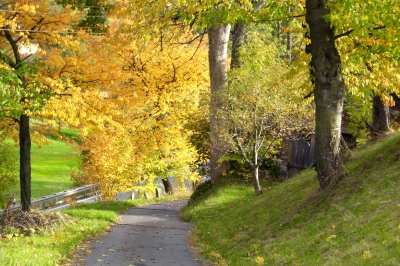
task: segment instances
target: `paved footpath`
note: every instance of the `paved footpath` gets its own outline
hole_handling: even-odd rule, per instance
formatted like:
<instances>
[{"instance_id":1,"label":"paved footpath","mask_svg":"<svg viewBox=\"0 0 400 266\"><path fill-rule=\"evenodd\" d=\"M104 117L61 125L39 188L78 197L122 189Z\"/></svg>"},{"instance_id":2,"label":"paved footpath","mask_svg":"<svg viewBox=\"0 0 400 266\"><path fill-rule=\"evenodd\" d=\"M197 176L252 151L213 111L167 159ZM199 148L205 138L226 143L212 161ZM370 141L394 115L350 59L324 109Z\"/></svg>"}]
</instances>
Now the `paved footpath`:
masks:
<instances>
[{"instance_id":1,"label":"paved footpath","mask_svg":"<svg viewBox=\"0 0 400 266\"><path fill-rule=\"evenodd\" d=\"M92 242L91 247L91 253L80 261L89 266L95 265L130 266L175 266L179 265L186 266L198 266L203 265L190 250L187 240L187 235L192 224L181 221L179 217L179 210L188 203L186 200L180 200L169 202L149 205L138 208L134 208L120 214L122 219L113 228L111 232L104 237Z\"/></svg>"}]
</instances>

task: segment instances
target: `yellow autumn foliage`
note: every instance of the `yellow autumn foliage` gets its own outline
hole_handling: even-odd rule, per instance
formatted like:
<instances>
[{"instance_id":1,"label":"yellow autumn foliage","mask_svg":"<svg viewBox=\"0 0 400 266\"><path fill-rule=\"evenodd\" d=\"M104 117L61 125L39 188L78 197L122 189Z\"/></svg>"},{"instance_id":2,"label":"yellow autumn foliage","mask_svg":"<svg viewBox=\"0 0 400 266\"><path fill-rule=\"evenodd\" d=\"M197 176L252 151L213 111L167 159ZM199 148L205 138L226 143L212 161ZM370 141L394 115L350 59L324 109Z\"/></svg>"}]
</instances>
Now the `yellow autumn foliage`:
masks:
<instances>
[{"instance_id":1,"label":"yellow autumn foliage","mask_svg":"<svg viewBox=\"0 0 400 266\"><path fill-rule=\"evenodd\" d=\"M127 38L124 32L111 29L109 36L103 37L102 44L96 45L96 51L101 48L103 57L112 62L103 66L113 74L108 77L109 81L99 86L97 97L88 97L84 104L107 114L108 120L101 119L90 124L86 121L78 124L85 134L81 148L84 156L83 173L74 175L76 182L81 184L98 183L104 198L115 198L117 193L135 190L149 191L153 192L158 178L174 177L175 182L182 187L185 180L194 181L199 179L193 168L198 155L187 139L192 133L185 128L188 117L200 111L203 107L199 106L200 94L207 90L208 78L208 67L205 40L183 45L169 42L164 43ZM193 37L190 32L183 32L180 42L184 42ZM85 119L93 119L93 114ZM84 121L76 116L75 120ZM74 115L83 116L82 112ZM114 49L108 50L111 45Z\"/></svg>"}]
</instances>

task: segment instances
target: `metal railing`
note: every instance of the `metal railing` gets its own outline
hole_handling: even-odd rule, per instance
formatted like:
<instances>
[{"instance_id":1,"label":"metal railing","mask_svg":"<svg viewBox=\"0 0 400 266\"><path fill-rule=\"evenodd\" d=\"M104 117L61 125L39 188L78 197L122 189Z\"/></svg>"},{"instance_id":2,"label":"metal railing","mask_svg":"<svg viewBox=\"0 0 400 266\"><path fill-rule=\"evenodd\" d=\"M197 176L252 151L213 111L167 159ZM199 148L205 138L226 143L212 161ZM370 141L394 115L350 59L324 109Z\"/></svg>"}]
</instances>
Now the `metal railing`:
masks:
<instances>
[{"instance_id":1,"label":"metal railing","mask_svg":"<svg viewBox=\"0 0 400 266\"><path fill-rule=\"evenodd\" d=\"M93 184L88 185L52 194L53 195L43 196L42 198L31 201L31 208L34 209L49 211L60 210L67 208L72 205L85 202L91 202L98 201L101 197L101 195L97 193L96 185ZM9 211L14 211L20 209L20 205L17 205L10 208ZM0 210L0 215L3 214L4 210Z\"/></svg>"}]
</instances>

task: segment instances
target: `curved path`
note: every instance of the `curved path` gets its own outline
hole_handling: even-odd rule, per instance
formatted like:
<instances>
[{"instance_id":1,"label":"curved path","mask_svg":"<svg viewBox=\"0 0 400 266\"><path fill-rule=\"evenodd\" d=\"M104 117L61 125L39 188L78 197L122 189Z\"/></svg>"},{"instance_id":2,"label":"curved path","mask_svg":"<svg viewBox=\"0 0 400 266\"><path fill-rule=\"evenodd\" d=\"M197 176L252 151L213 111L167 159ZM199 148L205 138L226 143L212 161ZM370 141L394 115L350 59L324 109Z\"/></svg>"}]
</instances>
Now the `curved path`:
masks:
<instances>
[{"instance_id":1,"label":"curved path","mask_svg":"<svg viewBox=\"0 0 400 266\"><path fill-rule=\"evenodd\" d=\"M134 208L120 214L121 220L115 225L110 233L96 241L92 241L90 249L92 253L80 260L82 264L90 266L93 265L134 266L173 266L177 265L188 266L199 266L204 264L201 261L196 259L194 253L191 252L187 240L187 235L192 224L181 221L179 217L179 210L188 203L185 200L174 201L149 205L138 208Z\"/></svg>"}]
</instances>

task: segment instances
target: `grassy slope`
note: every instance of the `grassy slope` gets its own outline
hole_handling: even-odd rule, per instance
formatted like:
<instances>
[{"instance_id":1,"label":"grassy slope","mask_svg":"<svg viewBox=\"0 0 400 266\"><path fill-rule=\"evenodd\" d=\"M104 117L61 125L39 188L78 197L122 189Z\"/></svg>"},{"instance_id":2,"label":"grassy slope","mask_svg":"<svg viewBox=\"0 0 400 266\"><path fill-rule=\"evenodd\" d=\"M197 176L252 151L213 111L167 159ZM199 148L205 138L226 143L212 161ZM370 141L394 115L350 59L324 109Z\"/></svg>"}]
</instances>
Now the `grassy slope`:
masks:
<instances>
[{"instance_id":1,"label":"grassy slope","mask_svg":"<svg viewBox=\"0 0 400 266\"><path fill-rule=\"evenodd\" d=\"M346 168L346 177L337 188L330 192L320 192L314 170L308 170L288 181L272 187L261 196L254 196L252 185L236 184L231 180L226 180L196 199L183 211L182 216L196 224L192 236L205 257L223 265L400 265L400 134L385 139L356 149Z\"/></svg>"},{"instance_id":2,"label":"grassy slope","mask_svg":"<svg viewBox=\"0 0 400 266\"><path fill-rule=\"evenodd\" d=\"M36 145L32 145L31 161L32 159L32 197L36 198L71 188L71 170L77 170L81 159L75 154L75 150L71 146L61 141L51 139L52 143L50 146L44 146L38 149Z\"/></svg>"},{"instance_id":3,"label":"grassy slope","mask_svg":"<svg viewBox=\"0 0 400 266\"><path fill-rule=\"evenodd\" d=\"M32 181L32 197L37 198L57 192L59 192L71 188L72 181L71 180L71 170L77 170L80 163L80 157L76 155L76 151L73 149L72 145L68 145L64 142L54 138L50 140L52 145L39 147L36 144L32 144L31 155ZM18 185L11 191L19 191L19 182ZM19 155L19 147L15 147L15 152Z\"/></svg>"}]
</instances>

